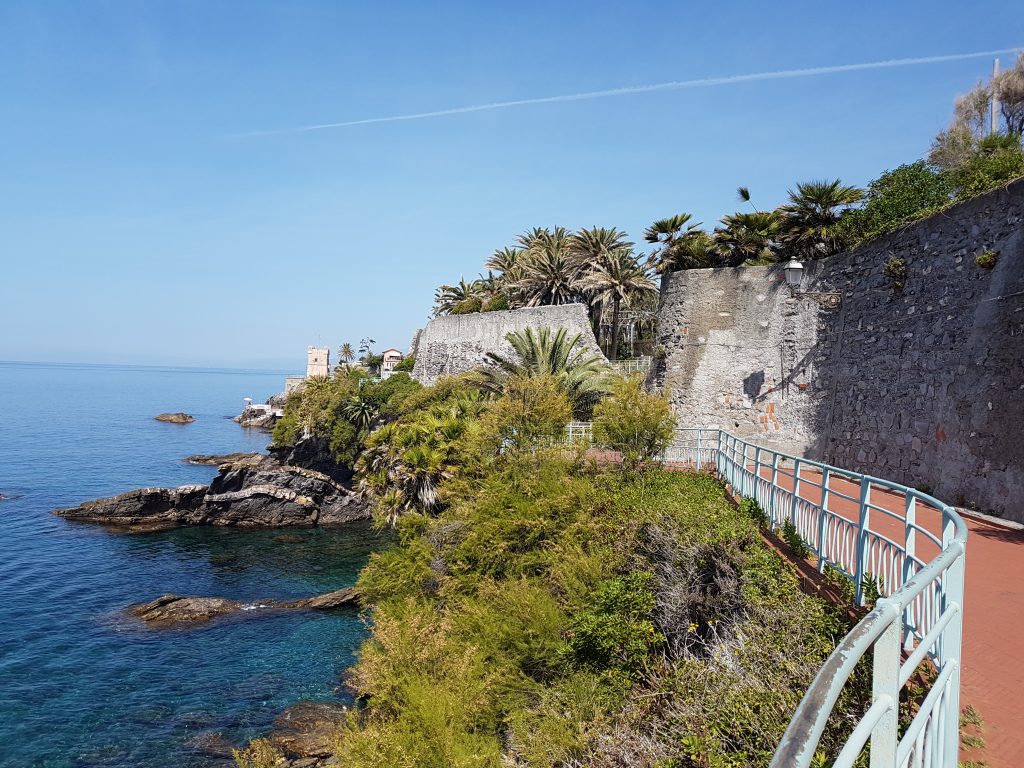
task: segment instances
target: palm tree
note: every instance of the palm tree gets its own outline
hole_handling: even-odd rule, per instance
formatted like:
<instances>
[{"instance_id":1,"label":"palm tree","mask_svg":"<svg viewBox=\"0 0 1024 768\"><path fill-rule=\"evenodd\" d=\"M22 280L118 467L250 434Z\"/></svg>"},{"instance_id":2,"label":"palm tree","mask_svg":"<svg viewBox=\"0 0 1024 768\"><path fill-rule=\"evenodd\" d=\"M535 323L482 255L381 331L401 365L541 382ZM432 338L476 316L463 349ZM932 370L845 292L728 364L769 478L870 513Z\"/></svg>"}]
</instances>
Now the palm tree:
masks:
<instances>
[{"instance_id":1,"label":"palm tree","mask_svg":"<svg viewBox=\"0 0 1024 768\"><path fill-rule=\"evenodd\" d=\"M369 432L372 425L378 415L378 410L376 406L371 400L363 398L357 395L353 395L344 402L341 409L342 415L361 432Z\"/></svg>"},{"instance_id":2,"label":"palm tree","mask_svg":"<svg viewBox=\"0 0 1024 768\"><path fill-rule=\"evenodd\" d=\"M777 213L773 211L752 213L739 212L723 217L721 221L722 226L715 230L714 241L717 246L724 265L732 266L764 264L774 261L776 257L781 222Z\"/></svg>"},{"instance_id":3,"label":"palm tree","mask_svg":"<svg viewBox=\"0 0 1024 768\"><path fill-rule=\"evenodd\" d=\"M796 190L789 190L789 202L778 209L783 216L781 241L797 255L812 258L830 255L841 249L844 243L837 225L846 209L863 199L865 191L856 187L844 185L838 179L831 181L815 181L798 184Z\"/></svg>"},{"instance_id":4,"label":"palm tree","mask_svg":"<svg viewBox=\"0 0 1024 768\"><path fill-rule=\"evenodd\" d=\"M535 331L531 328L509 333L505 337L514 350L514 357L506 357L493 352L487 352L488 365L477 372L476 381L483 390L495 394L501 394L512 377L532 377L549 375L558 379L562 388L572 405L574 418L585 420L606 391L605 386L606 365L600 355L591 355L581 343L582 335L568 336L564 327L553 332L551 328L543 327Z\"/></svg>"},{"instance_id":5,"label":"palm tree","mask_svg":"<svg viewBox=\"0 0 1024 768\"><path fill-rule=\"evenodd\" d=\"M604 309L602 300L595 295L593 291L583 284L583 278L598 264L611 258L611 254L621 249L631 249L634 244L626 239L627 235L613 227L607 228L595 226L589 229L581 229L570 237L570 247L573 261L579 275L577 286L588 302L591 322L596 334L600 326L600 320Z\"/></svg>"},{"instance_id":6,"label":"palm tree","mask_svg":"<svg viewBox=\"0 0 1024 768\"><path fill-rule=\"evenodd\" d=\"M654 294L657 289L646 268L640 265L636 256L627 248L620 248L606 254L596 261L580 280L579 284L592 298L602 306L608 305L612 306L612 334L610 358L613 363L617 358L620 308L623 303L627 305L646 296Z\"/></svg>"},{"instance_id":7,"label":"palm tree","mask_svg":"<svg viewBox=\"0 0 1024 768\"><path fill-rule=\"evenodd\" d=\"M662 274L676 270L716 266L714 250L707 234L700 229L701 223L690 223L691 215L687 213L681 213L670 217L656 221L645 230L644 238L647 242L660 245L650 255L648 259L649 266Z\"/></svg>"},{"instance_id":8,"label":"palm tree","mask_svg":"<svg viewBox=\"0 0 1024 768\"><path fill-rule=\"evenodd\" d=\"M496 250L492 255L485 263L485 268L496 273L499 280L506 277L514 279L516 269L518 265L518 261L522 254L522 249L509 247Z\"/></svg>"},{"instance_id":9,"label":"palm tree","mask_svg":"<svg viewBox=\"0 0 1024 768\"><path fill-rule=\"evenodd\" d=\"M435 292L435 300L434 316L451 314L459 309L460 305L464 308L467 303L476 300L483 300L483 287L479 280L468 282L461 278L459 282L455 285L442 284Z\"/></svg>"},{"instance_id":10,"label":"palm tree","mask_svg":"<svg viewBox=\"0 0 1024 768\"><path fill-rule=\"evenodd\" d=\"M355 353L351 344L347 342L341 345L338 351L338 358L343 361L347 367L355 357Z\"/></svg>"},{"instance_id":11,"label":"palm tree","mask_svg":"<svg viewBox=\"0 0 1024 768\"><path fill-rule=\"evenodd\" d=\"M511 284L512 290L519 293L526 307L579 302L581 296L576 286L580 271L571 251L571 237L565 228L558 227L553 230L535 229L519 236L518 241L525 247L518 263L520 270L518 278Z\"/></svg>"}]
</instances>

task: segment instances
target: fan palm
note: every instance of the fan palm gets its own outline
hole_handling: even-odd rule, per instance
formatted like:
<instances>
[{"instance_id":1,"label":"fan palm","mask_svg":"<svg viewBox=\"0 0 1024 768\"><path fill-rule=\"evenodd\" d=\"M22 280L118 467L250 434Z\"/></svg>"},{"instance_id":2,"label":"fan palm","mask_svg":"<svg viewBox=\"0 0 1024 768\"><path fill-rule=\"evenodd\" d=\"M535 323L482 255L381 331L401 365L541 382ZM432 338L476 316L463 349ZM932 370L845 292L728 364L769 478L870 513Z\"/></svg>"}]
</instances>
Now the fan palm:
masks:
<instances>
[{"instance_id":1,"label":"fan palm","mask_svg":"<svg viewBox=\"0 0 1024 768\"><path fill-rule=\"evenodd\" d=\"M716 254L708 235L700 229L701 223L690 223L691 215L687 213L681 213L670 217L656 221L645 230L644 238L647 242L660 245L649 256L648 263L656 271L662 274L677 270L716 266Z\"/></svg>"},{"instance_id":2,"label":"fan palm","mask_svg":"<svg viewBox=\"0 0 1024 768\"><path fill-rule=\"evenodd\" d=\"M647 270L639 264L637 257L627 248L620 248L605 254L593 263L590 268L579 281L580 287L590 295L596 303L612 306L612 333L610 359L614 362L617 358L620 309L623 303L627 305L646 296L654 294L657 289Z\"/></svg>"},{"instance_id":3,"label":"fan palm","mask_svg":"<svg viewBox=\"0 0 1024 768\"><path fill-rule=\"evenodd\" d=\"M600 355L591 355L581 343L582 334L569 337L564 327L552 332L551 328L543 327L535 331L531 328L507 334L506 339L513 348L514 356L507 357L493 352L487 352L488 365L478 371L476 380L483 390L500 395L511 377L533 377L547 375L556 377L572 405L574 418L585 419L606 391L605 386L606 365Z\"/></svg>"},{"instance_id":4,"label":"fan palm","mask_svg":"<svg viewBox=\"0 0 1024 768\"><path fill-rule=\"evenodd\" d=\"M722 226L715 230L714 241L718 248L725 266L738 266L746 264L764 264L774 261L777 253L780 228L781 223L778 214L774 212L759 212L753 213L740 212L725 216L721 221Z\"/></svg>"},{"instance_id":5,"label":"fan palm","mask_svg":"<svg viewBox=\"0 0 1024 768\"><path fill-rule=\"evenodd\" d=\"M856 187L844 185L838 179L831 181L815 181L798 184L796 190L789 190L789 202L779 208L783 217L781 238L784 244L796 254L806 257L813 258L830 255L841 249L844 243L837 225L846 209L863 199L864 191Z\"/></svg>"}]
</instances>

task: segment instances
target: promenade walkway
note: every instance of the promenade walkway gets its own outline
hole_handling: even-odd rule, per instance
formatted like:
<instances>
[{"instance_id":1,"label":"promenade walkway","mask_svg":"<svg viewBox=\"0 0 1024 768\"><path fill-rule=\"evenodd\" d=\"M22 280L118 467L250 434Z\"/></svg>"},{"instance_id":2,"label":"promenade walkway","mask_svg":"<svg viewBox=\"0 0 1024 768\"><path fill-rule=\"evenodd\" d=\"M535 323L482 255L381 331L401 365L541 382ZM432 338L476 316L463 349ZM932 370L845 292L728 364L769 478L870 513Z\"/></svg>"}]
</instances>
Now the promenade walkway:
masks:
<instances>
[{"instance_id":1,"label":"promenade walkway","mask_svg":"<svg viewBox=\"0 0 1024 768\"><path fill-rule=\"evenodd\" d=\"M966 562L963 663L961 682L961 708L972 705L983 718L984 748L964 750L960 759L983 762L989 768L1018 768L1024 765L1024 663L1020 657L1024 647L1024 531L978 517L964 515L969 531ZM902 533L897 522L878 515L872 518L870 528L899 541ZM830 497L829 508L851 520L857 519L857 505L838 496ZM880 493L873 497L874 503L898 513L903 509L904 497L894 493ZM941 528L939 512L919 506L917 520L934 532ZM856 485L834 478L829 488L856 497ZM809 484L801 486L800 496L816 503L820 501L821 490ZM917 552L926 560L937 555L937 548L928 549L923 541ZM800 476L815 483L821 483L821 475L815 471L804 471ZM770 469L761 468L765 477L770 479ZM780 485L791 486L780 478Z\"/></svg>"}]
</instances>

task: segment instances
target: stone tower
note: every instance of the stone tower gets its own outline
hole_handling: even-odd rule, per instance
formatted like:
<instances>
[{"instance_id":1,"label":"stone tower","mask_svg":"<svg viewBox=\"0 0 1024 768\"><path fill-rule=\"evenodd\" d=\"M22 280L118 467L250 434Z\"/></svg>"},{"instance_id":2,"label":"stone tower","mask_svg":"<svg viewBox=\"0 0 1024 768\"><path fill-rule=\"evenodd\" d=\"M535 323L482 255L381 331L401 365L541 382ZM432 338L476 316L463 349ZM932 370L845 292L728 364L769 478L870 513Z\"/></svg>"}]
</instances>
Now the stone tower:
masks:
<instances>
[{"instance_id":1,"label":"stone tower","mask_svg":"<svg viewBox=\"0 0 1024 768\"><path fill-rule=\"evenodd\" d=\"M328 347L319 347L309 346L307 353L307 361L306 378L318 376L325 377L329 376L330 370L330 362L329 364L330 350Z\"/></svg>"}]
</instances>

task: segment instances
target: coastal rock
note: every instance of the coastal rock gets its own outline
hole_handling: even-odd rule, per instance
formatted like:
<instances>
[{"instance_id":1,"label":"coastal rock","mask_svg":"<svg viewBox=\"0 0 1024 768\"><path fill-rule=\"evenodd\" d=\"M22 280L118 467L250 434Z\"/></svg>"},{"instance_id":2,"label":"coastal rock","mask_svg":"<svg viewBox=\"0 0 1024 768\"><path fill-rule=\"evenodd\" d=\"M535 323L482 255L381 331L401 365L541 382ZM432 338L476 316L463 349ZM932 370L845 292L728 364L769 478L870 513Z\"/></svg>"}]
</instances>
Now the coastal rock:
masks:
<instances>
[{"instance_id":1,"label":"coastal rock","mask_svg":"<svg viewBox=\"0 0 1024 768\"><path fill-rule=\"evenodd\" d=\"M300 609L323 610L331 610L339 608L358 605L359 599L358 592L354 588L348 587L328 593L310 598L302 599L286 603L285 607Z\"/></svg>"},{"instance_id":2,"label":"coastal rock","mask_svg":"<svg viewBox=\"0 0 1024 768\"><path fill-rule=\"evenodd\" d=\"M172 413L162 413L154 417L155 420L169 423L182 424L191 423L195 421L194 417L189 414L182 412L174 412Z\"/></svg>"},{"instance_id":3,"label":"coastal rock","mask_svg":"<svg viewBox=\"0 0 1024 768\"><path fill-rule=\"evenodd\" d=\"M152 601L133 605L126 608L129 614L154 627L168 627L201 624L218 617L239 612L249 612L253 615L260 611L271 610L333 610L350 607L359 607L359 597L357 591L351 587L316 596L289 601L266 599L244 602L218 597L164 595Z\"/></svg>"},{"instance_id":4,"label":"coastal rock","mask_svg":"<svg viewBox=\"0 0 1024 768\"><path fill-rule=\"evenodd\" d=\"M257 463L263 459L265 455L255 452L238 452L226 454L198 454L187 457L184 461L191 464L219 466L224 464L244 462Z\"/></svg>"},{"instance_id":5,"label":"coastal rock","mask_svg":"<svg viewBox=\"0 0 1024 768\"><path fill-rule=\"evenodd\" d=\"M189 485L176 488L143 488L110 498L91 501L74 508L56 510L55 514L71 520L104 524L133 531L161 530L181 525L212 525L251 528L304 527L323 525L337 525L368 518L370 514L368 504L347 488L323 473L282 463L272 456L247 457L219 465L218 475L209 486Z\"/></svg>"},{"instance_id":6,"label":"coastal rock","mask_svg":"<svg viewBox=\"0 0 1024 768\"><path fill-rule=\"evenodd\" d=\"M69 519L128 528L135 530L157 530L175 526L189 514L200 508L208 486L196 484L172 488L149 487L135 490L109 498L90 501L76 508L56 510L55 514Z\"/></svg>"},{"instance_id":7,"label":"coastal rock","mask_svg":"<svg viewBox=\"0 0 1024 768\"><path fill-rule=\"evenodd\" d=\"M220 732L212 731L207 731L193 736L184 743L187 748L199 754L210 757L225 758L231 758L235 747Z\"/></svg>"},{"instance_id":8,"label":"coastal rock","mask_svg":"<svg viewBox=\"0 0 1024 768\"><path fill-rule=\"evenodd\" d=\"M185 597L169 594L150 602L132 606L128 609L130 614L151 625L161 626L185 623L202 623L224 614L233 612L241 609L243 603L218 597Z\"/></svg>"},{"instance_id":9,"label":"coastal rock","mask_svg":"<svg viewBox=\"0 0 1024 768\"><path fill-rule=\"evenodd\" d=\"M258 406L247 406L243 409L242 413L233 418L240 426L248 428L256 428L268 430L272 430L278 421L279 416L273 411L257 405Z\"/></svg>"},{"instance_id":10,"label":"coastal rock","mask_svg":"<svg viewBox=\"0 0 1024 768\"><path fill-rule=\"evenodd\" d=\"M289 707L274 720L275 729L270 738L271 743L290 758L327 758L333 755L338 745L338 732L348 715L348 707L339 703L303 701ZM301 765L319 765L323 763L315 762L302 762Z\"/></svg>"}]
</instances>

